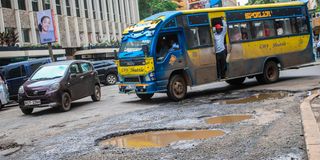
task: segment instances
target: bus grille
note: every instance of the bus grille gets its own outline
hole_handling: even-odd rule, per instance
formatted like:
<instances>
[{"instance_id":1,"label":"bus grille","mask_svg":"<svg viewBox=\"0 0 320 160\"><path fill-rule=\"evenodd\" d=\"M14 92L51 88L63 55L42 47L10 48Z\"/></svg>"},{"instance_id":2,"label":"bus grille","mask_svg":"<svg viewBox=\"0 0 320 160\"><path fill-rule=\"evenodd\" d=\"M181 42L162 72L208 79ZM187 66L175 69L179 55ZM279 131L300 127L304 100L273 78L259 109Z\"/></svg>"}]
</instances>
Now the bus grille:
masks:
<instances>
[{"instance_id":1,"label":"bus grille","mask_svg":"<svg viewBox=\"0 0 320 160\"><path fill-rule=\"evenodd\" d=\"M124 82L130 82L139 83L140 82L140 78L138 77L126 77L128 78L124 78Z\"/></svg>"},{"instance_id":2,"label":"bus grille","mask_svg":"<svg viewBox=\"0 0 320 160\"><path fill-rule=\"evenodd\" d=\"M145 65L145 60L144 59L141 59L137 60L120 60L120 66L134 66L141 65Z\"/></svg>"}]
</instances>

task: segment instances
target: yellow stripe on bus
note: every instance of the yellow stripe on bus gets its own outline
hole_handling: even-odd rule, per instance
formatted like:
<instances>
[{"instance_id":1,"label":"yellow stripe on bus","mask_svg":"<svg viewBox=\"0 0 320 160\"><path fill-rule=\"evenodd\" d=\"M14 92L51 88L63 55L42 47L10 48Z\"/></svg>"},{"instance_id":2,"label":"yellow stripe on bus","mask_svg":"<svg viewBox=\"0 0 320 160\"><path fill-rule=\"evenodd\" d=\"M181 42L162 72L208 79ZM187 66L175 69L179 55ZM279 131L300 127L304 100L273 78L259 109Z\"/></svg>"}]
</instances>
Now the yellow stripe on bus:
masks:
<instances>
[{"instance_id":1,"label":"yellow stripe on bus","mask_svg":"<svg viewBox=\"0 0 320 160\"><path fill-rule=\"evenodd\" d=\"M243 50L243 58L245 59L249 59L261 57L283 54L294 52L299 52L305 50L307 47L310 39L310 35L306 35L302 36L298 36L279 38L275 38L273 39L256 41L244 43L242 44Z\"/></svg>"}]
</instances>

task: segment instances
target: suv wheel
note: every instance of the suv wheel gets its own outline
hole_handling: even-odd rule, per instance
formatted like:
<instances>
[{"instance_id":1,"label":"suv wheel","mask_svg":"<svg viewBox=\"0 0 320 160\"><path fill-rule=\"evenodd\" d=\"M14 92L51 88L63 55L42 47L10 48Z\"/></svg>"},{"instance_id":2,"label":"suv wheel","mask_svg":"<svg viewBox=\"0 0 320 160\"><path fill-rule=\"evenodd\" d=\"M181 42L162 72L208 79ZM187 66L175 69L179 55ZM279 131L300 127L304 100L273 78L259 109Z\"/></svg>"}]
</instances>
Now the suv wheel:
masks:
<instances>
[{"instance_id":1,"label":"suv wheel","mask_svg":"<svg viewBox=\"0 0 320 160\"><path fill-rule=\"evenodd\" d=\"M61 103L61 105L59 107L60 111L65 112L70 110L71 108L71 103L72 101L70 96L69 93L65 92L62 94Z\"/></svg>"},{"instance_id":2,"label":"suv wheel","mask_svg":"<svg viewBox=\"0 0 320 160\"><path fill-rule=\"evenodd\" d=\"M185 98L185 97L187 93L187 85L185 80L181 75L177 74L171 77L167 88L167 94L169 98L175 101L179 101Z\"/></svg>"},{"instance_id":3,"label":"suv wheel","mask_svg":"<svg viewBox=\"0 0 320 160\"><path fill-rule=\"evenodd\" d=\"M22 112L26 115L30 115L33 111L33 108L20 108Z\"/></svg>"},{"instance_id":4,"label":"suv wheel","mask_svg":"<svg viewBox=\"0 0 320 160\"><path fill-rule=\"evenodd\" d=\"M99 101L100 101L101 97L101 89L99 85L95 85L94 93L95 94L91 95L91 97L94 102Z\"/></svg>"},{"instance_id":5,"label":"suv wheel","mask_svg":"<svg viewBox=\"0 0 320 160\"><path fill-rule=\"evenodd\" d=\"M117 80L117 75L112 73L110 75L109 73L106 77L105 84L108 85L112 85L116 84Z\"/></svg>"}]
</instances>

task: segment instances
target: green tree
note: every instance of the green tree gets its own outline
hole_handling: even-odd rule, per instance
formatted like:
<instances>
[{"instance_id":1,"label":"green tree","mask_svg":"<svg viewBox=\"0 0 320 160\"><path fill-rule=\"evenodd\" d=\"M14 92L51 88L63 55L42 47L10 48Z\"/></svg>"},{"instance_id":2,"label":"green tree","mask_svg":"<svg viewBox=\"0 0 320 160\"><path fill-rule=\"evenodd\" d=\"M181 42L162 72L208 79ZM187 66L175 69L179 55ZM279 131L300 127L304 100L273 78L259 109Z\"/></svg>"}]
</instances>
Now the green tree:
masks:
<instances>
[{"instance_id":1,"label":"green tree","mask_svg":"<svg viewBox=\"0 0 320 160\"><path fill-rule=\"evenodd\" d=\"M173 1L167 0L139 0L139 7L140 19L143 19L154 14L165 11L171 11L176 10L177 6L177 4L172 2Z\"/></svg>"},{"instance_id":2,"label":"green tree","mask_svg":"<svg viewBox=\"0 0 320 160\"><path fill-rule=\"evenodd\" d=\"M280 1L278 0L249 0L247 4L247 5L258 4L262 4L275 3Z\"/></svg>"}]
</instances>

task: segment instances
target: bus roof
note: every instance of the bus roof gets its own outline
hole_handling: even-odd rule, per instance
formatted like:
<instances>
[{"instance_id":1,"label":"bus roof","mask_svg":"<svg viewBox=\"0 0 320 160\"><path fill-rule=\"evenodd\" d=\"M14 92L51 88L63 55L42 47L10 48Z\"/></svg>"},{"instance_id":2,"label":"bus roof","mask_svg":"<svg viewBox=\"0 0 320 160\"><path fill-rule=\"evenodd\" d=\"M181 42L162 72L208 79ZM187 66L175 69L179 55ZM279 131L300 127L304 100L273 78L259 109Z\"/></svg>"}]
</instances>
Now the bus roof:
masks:
<instances>
[{"instance_id":1,"label":"bus roof","mask_svg":"<svg viewBox=\"0 0 320 160\"><path fill-rule=\"evenodd\" d=\"M212 12L226 11L235 10L249 9L264 8L271 8L278 7L295 6L300 6L305 4L304 2L296 1L292 2L279 3L261 4L256 5L240 6L224 7L208 8L204 9L188 10L182 10L181 12L184 14L191 14L195 13Z\"/></svg>"},{"instance_id":2,"label":"bus roof","mask_svg":"<svg viewBox=\"0 0 320 160\"><path fill-rule=\"evenodd\" d=\"M142 31L147 28L152 29L156 28L158 24L160 24L161 21L165 21L176 15L183 14L205 13L208 12L218 12L222 11L241 10L247 9L266 8L282 7L291 6L298 6L305 5L305 3L303 2L296 1L294 2L277 3L265 4L253 5L243 6L223 7L210 8L202 9L189 10L175 11L170 11L158 13L147 18L125 29L123 33L124 35L129 33L130 32L138 32Z\"/></svg>"}]
</instances>

